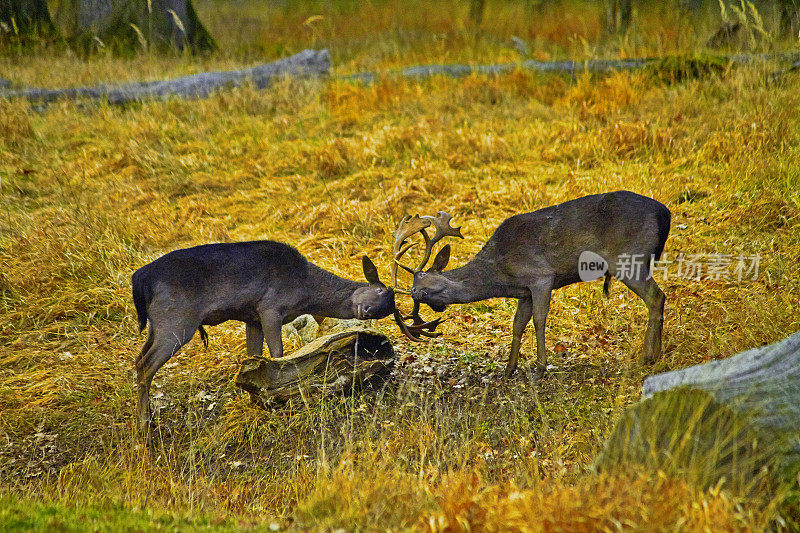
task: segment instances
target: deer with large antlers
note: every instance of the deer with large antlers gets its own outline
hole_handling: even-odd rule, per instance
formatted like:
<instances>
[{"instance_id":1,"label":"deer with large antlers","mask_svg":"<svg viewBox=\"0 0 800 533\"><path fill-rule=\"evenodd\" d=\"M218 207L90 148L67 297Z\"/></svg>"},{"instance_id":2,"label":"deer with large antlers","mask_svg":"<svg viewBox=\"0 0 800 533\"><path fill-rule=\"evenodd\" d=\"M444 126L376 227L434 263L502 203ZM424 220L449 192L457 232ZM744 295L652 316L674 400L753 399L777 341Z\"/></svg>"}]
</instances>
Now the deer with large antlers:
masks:
<instances>
[{"instance_id":1,"label":"deer with large antlers","mask_svg":"<svg viewBox=\"0 0 800 533\"><path fill-rule=\"evenodd\" d=\"M515 372L524 329L532 317L535 326L537 355L536 374L541 376L545 369L547 357L544 332L552 290L605 275L604 291L607 296L611 278L616 277L645 302L649 312L642 359L648 364L660 356L665 295L650 274L650 262L659 259L669 232L671 215L667 207L653 199L626 191L587 196L529 213L512 216L502 223L475 257L463 266L444 272L450 256L449 243L440 250L429 269L423 270L431 253L433 239L423 236L427 246L423 263L411 271L415 277L411 292L417 312L419 303L425 303L436 311L443 311L448 304L473 302L496 297L511 297L519 299L513 323L513 338L505 374L508 378ZM396 237L408 238L421 223L407 218L396 233ZM420 323L419 314L415 313L416 332L438 322ZM394 244L396 260L411 247Z\"/></svg>"},{"instance_id":2,"label":"deer with large antlers","mask_svg":"<svg viewBox=\"0 0 800 533\"><path fill-rule=\"evenodd\" d=\"M367 256L362 257L362 267L367 283L342 278L309 262L294 247L278 242L266 241L208 244L171 252L138 269L132 276L133 298L138 317L140 331L150 324L148 337L136 361L140 423L146 429L150 416L149 391L155 372L199 331L203 342L208 344L204 325L217 325L230 319L246 323L246 349L249 356L262 354L265 339L272 358L280 358L283 353L281 326L304 314L337 318L377 319L390 315L395 309L394 291L379 280L377 269Z\"/></svg>"}]
</instances>

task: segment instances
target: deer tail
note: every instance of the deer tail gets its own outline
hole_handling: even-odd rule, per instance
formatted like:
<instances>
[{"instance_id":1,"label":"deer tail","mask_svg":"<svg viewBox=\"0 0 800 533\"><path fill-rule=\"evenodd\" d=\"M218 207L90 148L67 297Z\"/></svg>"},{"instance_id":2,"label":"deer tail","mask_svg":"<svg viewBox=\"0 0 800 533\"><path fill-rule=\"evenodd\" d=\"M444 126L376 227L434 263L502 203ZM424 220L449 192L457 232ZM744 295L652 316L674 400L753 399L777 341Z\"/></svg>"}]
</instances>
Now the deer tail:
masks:
<instances>
[{"instance_id":1,"label":"deer tail","mask_svg":"<svg viewBox=\"0 0 800 533\"><path fill-rule=\"evenodd\" d=\"M664 205L657 215L658 237L658 242L654 254L655 260L660 259L662 253L669 233L671 221L671 213Z\"/></svg>"},{"instance_id":2,"label":"deer tail","mask_svg":"<svg viewBox=\"0 0 800 533\"><path fill-rule=\"evenodd\" d=\"M140 333L146 328L148 318L147 305L152 298L152 294L149 285L144 276L140 271L136 271L132 277L132 291L134 304L137 314L139 329Z\"/></svg>"}]
</instances>

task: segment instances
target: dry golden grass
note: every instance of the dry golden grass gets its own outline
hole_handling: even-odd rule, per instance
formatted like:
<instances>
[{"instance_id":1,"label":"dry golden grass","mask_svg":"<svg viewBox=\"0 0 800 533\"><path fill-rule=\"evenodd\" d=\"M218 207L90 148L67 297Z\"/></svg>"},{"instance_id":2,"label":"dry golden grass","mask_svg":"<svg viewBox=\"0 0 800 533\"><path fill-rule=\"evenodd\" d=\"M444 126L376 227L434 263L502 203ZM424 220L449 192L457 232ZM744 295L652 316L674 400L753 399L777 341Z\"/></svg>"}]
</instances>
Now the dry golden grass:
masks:
<instances>
[{"instance_id":1,"label":"dry golden grass","mask_svg":"<svg viewBox=\"0 0 800 533\"><path fill-rule=\"evenodd\" d=\"M684 482L668 478L659 472L655 476L631 473L619 473L612 476L588 476L575 483L565 484L559 481L520 491L511 486L493 485L487 488L476 474L459 475L445 481L439 489L438 510L422 518L417 527L427 531L563 531L568 532L629 530L648 531L680 530L685 531L743 531L752 517L746 515L720 490L699 491Z\"/></svg>"},{"instance_id":2,"label":"dry golden grass","mask_svg":"<svg viewBox=\"0 0 800 533\"><path fill-rule=\"evenodd\" d=\"M592 474L590 466L621 409L637 399L645 375L720 358L782 338L798 329L800 276L800 91L793 75L780 84L765 84L766 67L755 66L670 86L643 72L571 80L520 72L494 77L413 81L384 78L369 86L341 81L281 82L270 90L236 89L199 101L166 101L119 107L60 102L38 111L21 101L0 101L0 446L0 495L21 508L46 501L67 509L141 509L249 526L372 529L656 530L660 524L683 531L752 529L793 510L757 505L719 487L704 490L681 480L643 472ZM231 384L244 353L244 331L232 323L212 329L209 350L194 340L158 374L153 392L159 407L157 444L145 450L135 437L132 362L143 339L137 332L129 285L131 271L171 249L207 242L271 238L293 243L311 260L342 275L360 278L359 255L368 253L388 278L391 229L404 213L450 211L467 238L454 244L453 265L464 264L505 217L588 194L625 188L654 197L671 207L674 222L666 250L669 258L698 253L762 254L758 280L687 280L673 275L662 285L667 295L664 358L651 368L636 362L646 320L642 303L618 283L605 301L598 283L573 286L555 293L546 336L554 367L541 384L497 381L508 351L514 302L497 300L449 308L442 339L419 345L406 342L387 319L376 324L395 340L401 362L399 385L382 395L329 400L272 411L256 409ZM262 39L298 49L344 33L354 58L342 71L441 60L499 60L504 52L484 52L451 38L438 53L432 43L394 45L413 33L379 37L385 52L371 58L357 42L390 27L388 4L377 3L351 13L323 15L315 42L304 42L302 21L316 11L278 14ZM94 59L87 62L46 55L29 62L7 57L1 60L20 81L45 85L82 83L101 79L138 77L137 63L157 76L238 62L218 55L200 64L185 58ZM530 39L554 44L547 54L577 51L548 18ZM411 376L410 356L436 369L445 364L464 386ZM423 34L452 16L450 5L431 18L418 8L407 10ZM222 8L205 12L213 34L233 38L215 26L236 17ZM522 356L534 352L530 330ZM372 23L344 25L347 16ZM519 19L511 7L505 23Z\"/></svg>"}]
</instances>

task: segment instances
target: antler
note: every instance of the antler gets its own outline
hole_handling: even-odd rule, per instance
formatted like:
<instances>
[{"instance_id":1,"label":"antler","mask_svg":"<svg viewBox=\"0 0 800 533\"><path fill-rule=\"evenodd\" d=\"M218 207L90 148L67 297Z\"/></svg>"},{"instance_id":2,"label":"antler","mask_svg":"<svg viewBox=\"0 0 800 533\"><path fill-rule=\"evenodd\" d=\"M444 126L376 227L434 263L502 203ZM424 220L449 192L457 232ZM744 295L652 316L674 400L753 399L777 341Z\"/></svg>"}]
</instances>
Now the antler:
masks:
<instances>
[{"instance_id":1,"label":"antler","mask_svg":"<svg viewBox=\"0 0 800 533\"><path fill-rule=\"evenodd\" d=\"M436 217L428 216L420 218L429 219L436 229L434 236L430 239L429 244L426 240L426 252L423 260L418 268L420 270L426 265L432 251L434 245L445 236L451 236L464 239L459 227L452 227L450 223L453 217L444 211L439 211Z\"/></svg>"},{"instance_id":2,"label":"antler","mask_svg":"<svg viewBox=\"0 0 800 533\"><path fill-rule=\"evenodd\" d=\"M392 274L393 284L397 287L397 265L413 275L422 270L426 265L430 258L434 245L446 236L451 236L463 238L460 227L452 227L450 223L453 217L444 211L439 211L437 216L406 216L402 219L394 233L394 261L392 267ZM426 248L422 258L416 268L411 268L399 262L400 257L419 243L410 243L404 246L406 239L416 233L421 233L425 242ZM425 229L432 225L436 228L433 238L429 237Z\"/></svg>"},{"instance_id":3,"label":"antler","mask_svg":"<svg viewBox=\"0 0 800 533\"><path fill-rule=\"evenodd\" d=\"M401 221L393 234L394 240L393 248L394 258L392 266L392 281L396 292L407 294L410 292L399 287L397 281L397 267L399 266L413 275L422 270L429 260L434 246L437 242L446 236L452 236L463 238L459 227L451 227L450 222L452 217L445 212L441 211L435 216L405 216ZM408 315L403 315L396 309L393 317L403 333L409 338L416 341L422 341L421 336L432 337L439 337L441 332L435 332L435 328L443 321L441 317L431 321L424 321L419 314L420 303L415 301L412 313ZM406 244L406 240L416 233L421 233L425 243L425 251L421 260L416 268L409 267L398 261L404 254L419 243L410 243ZM436 228L433 237L429 237L425 229L432 225ZM412 319L412 324L405 323L408 318Z\"/></svg>"},{"instance_id":4,"label":"antler","mask_svg":"<svg viewBox=\"0 0 800 533\"><path fill-rule=\"evenodd\" d=\"M430 240L424 229L431 225L430 217L423 218L418 215L411 216L406 214L401 221L393 234L394 240L393 248L392 281L394 286L398 292L407 293L409 292L399 288L397 282L397 267L400 266L413 275L415 270L406 266L399 262L401 256L418 243L413 243L403 246L407 238L418 232L422 234L427 244Z\"/></svg>"}]
</instances>

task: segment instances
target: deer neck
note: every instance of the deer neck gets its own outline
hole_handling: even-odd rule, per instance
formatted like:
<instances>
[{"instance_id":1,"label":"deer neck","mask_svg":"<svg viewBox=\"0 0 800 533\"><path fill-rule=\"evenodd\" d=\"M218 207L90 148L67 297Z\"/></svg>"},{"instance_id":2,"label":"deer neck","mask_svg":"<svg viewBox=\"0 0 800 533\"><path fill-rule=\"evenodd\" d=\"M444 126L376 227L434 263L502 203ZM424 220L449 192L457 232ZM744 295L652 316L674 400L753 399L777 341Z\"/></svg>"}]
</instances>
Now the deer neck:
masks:
<instances>
[{"instance_id":1,"label":"deer neck","mask_svg":"<svg viewBox=\"0 0 800 533\"><path fill-rule=\"evenodd\" d=\"M309 264L307 286L307 301L305 313L319 315L327 317L344 319L355 318L352 306L352 296L355 290L369 285L366 283L358 282L340 277L313 264Z\"/></svg>"},{"instance_id":2,"label":"deer neck","mask_svg":"<svg viewBox=\"0 0 800 533\"><path fill-rule=\"evenodd\" d=\"M491 263L485 262L481 257L476 257L465 265L452 270L443 272L442 275L451 282L451 294L454 303L470 303L504 295L503 287L498 284L498 278L496 270Z\"/></svg>"}]
</instances>

